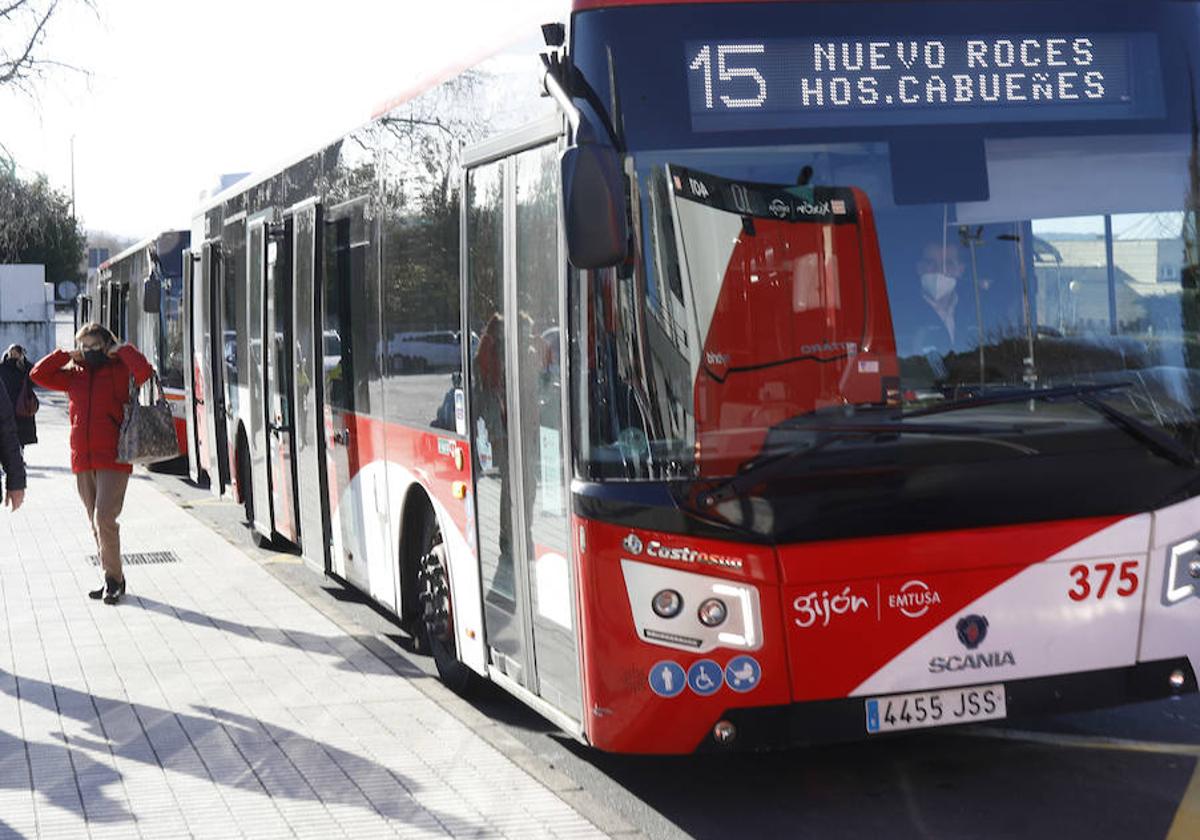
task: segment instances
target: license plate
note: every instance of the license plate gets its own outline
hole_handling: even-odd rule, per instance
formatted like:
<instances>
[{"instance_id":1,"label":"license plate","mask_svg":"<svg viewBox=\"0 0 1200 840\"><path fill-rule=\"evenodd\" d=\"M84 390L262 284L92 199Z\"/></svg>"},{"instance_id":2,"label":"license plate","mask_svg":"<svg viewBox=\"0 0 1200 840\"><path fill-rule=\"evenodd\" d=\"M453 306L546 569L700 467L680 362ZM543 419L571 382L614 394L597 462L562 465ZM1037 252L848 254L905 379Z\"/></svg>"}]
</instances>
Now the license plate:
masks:
<instances>
[{"instance_id":1,"label":"license plate","mask_svg":"<svg viewBox=\"0 0 1200 840\"><path fill-rule=\"evenodd\" d=\"M1003 684L991 685L870 698L865 701L866 729L869 734L1006 718L1005 690Z\"/></svg>"}]
</instances>

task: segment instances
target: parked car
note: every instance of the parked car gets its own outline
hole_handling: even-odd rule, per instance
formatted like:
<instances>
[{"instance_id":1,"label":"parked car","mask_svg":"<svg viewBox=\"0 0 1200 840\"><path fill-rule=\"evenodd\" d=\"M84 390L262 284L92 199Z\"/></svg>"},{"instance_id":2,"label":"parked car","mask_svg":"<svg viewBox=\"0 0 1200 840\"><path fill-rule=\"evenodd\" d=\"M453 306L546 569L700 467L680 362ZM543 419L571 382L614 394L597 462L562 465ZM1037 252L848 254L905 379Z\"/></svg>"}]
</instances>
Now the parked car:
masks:
<instances>
[{"instance_id":1,"label":"parked car","mask_svg":"<svg viewBox=\"0 0 1200 840\"><path fill-rule=\"evenodd\" d=\"M457 331L444 330L440 331L398 333L389 340L387 351L387 365L389 373L415 373L442 372L457 369L461 363L460 337Z\"/></svg>"}]
</instances>

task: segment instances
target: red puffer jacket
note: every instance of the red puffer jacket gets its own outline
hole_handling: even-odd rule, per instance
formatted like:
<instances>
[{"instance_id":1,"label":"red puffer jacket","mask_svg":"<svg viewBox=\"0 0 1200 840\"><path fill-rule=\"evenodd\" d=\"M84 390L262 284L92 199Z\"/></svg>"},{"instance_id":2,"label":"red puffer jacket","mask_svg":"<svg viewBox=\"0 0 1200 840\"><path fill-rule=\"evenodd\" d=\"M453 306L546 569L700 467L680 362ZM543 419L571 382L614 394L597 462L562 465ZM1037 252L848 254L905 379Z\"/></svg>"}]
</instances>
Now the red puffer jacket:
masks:
<instances>
[{"instance_id":1,"label":"red puffer jacket","mask_svg":"<svg viewBox=\"0 0 1200 840\"><path fill-rule=\"evenodd\" d=\"M30 372L31 380L45 388L67 392L69 399L71 466L74 473L96 470L109 470L130 473L132 466L116 462L120 426L124 418L124 407L129 398L129 379L131 372L138 387L149 379L153 371L145 357L133 346L127 344L119 347L114 358L95 369L70 364L70 353L58 349L39 361Z\"/></svg>"}]
</instances>

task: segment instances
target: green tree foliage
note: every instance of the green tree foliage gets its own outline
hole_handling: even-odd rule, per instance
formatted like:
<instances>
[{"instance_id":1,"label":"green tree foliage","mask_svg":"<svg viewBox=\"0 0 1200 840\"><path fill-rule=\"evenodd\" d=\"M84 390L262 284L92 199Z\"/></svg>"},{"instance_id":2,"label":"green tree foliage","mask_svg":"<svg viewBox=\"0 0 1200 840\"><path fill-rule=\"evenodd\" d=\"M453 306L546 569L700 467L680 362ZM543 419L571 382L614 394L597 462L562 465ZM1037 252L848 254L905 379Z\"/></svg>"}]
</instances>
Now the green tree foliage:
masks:
<instances>
[{"instance_id":1,"label":"green tree foliage","mask_svg":"<svg viewBox=\"0 0 1200 840\"><path fill-rule=\"evenodd\" d=\"M0 263L20 263L45 264L47 281L81 280L79 267L85 257L86 239L71 211L70 198L50 186L44 175L28 182L13 174L0 171Z\"/></svg>"}]
</instances>

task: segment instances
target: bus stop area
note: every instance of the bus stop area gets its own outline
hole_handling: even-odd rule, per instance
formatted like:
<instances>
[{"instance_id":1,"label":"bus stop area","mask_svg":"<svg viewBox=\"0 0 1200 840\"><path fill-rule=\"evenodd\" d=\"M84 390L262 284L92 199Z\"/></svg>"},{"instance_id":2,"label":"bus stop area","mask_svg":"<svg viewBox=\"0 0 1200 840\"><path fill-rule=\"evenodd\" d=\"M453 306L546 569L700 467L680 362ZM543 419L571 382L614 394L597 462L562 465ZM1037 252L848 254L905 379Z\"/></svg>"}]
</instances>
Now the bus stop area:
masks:
<instances>
[{"instance_id":1,"label":"bus stop area","mask_svg":"<svg viewBox=\"0 0 1200 840\"><path fill-rule=\"evenodd\" d=\"M121 520L129 593L116 608L85 597L101 578L94 547L69 470L65 404L49 396L38 416L40 443L26 449L29 482L25 505L0 518L0 838L444 837L585 838L607 835L569 803L551 777L536 778L495 743L447 708L457 699L400 658L363 645L223 537L164 495L145 472L134 472Z\"/></svg>"}]
</instances>

